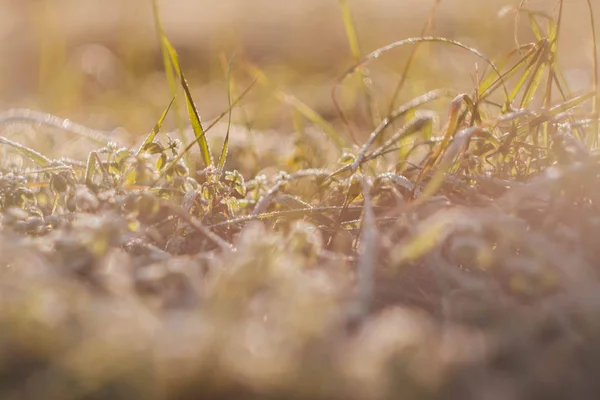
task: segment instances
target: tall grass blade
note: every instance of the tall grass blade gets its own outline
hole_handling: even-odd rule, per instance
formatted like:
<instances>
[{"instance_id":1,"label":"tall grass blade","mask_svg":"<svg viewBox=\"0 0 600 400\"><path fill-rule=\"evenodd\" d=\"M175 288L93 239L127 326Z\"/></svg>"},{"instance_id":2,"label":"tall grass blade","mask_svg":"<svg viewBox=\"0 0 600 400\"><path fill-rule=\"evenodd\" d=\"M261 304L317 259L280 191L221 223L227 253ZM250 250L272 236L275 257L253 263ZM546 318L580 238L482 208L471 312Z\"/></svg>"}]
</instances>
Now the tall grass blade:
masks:
<instances>
[{"instance_id":1,"label":"tall grass blade","mask_svg":"<svg viewBox=\"0 0 600 400\"><path fill-rule=\"evenodd\" d=\"M507 71L503 73L499 77L492 71L485 75L478 85L476 95L475 97L482 100L491 95L492 92L496 90L501 83L513 76L520 67L527 62L530 56L539 51L539 48L534 44L525 44L521 48L510 51L500 62L496 63L499 69L503 69L508 63L512 55L526 48L529 48L528 52L524 55Z\"/></svg>"},{"instance_id":2,"label":"tall grass blade","mask_svg":"<svg viewBox=\"0 0 600 400\"><path fill-rule=\"evenodd\" d=\"M228 104L229 108L228 117L227 129L225 138L218 162L218 166L219 170L223 170L226 160L228 152L228 147L232 116L231 96L232 88L232 65L234 59L233 55L227 64L222 58L222 62L226 70L227 92Z\"/></svg>"},{"instance_id":3,"label":"tall grass blade","mask_svg":"<svg viewBox=\"0 0 600 400\"><path fill-rule=\"evenodd\" d=\"M209 131L232 109L240 102L251 89L257 81L256 78L240 95L228 108L228 109L222 112L204 131L205 133ZM171 169L177 162L182 159L187 152L189 152L195 143L195 141L189 144L164 168L162 173L154 184L156 184L159 180L163 178L167 171Z\"/></svg>"},{"instance_id":4,"label":"tall grass blade","mask_svg":"<svg viewBox=\"0 0 600 400\"><path fill-rule=\"evenodd\" d=\"M458 41L443 37L431 36L425 37L416 37L404 39L379 48L365 56L343 74L334 86L332 90L332 100L337 111L344 119L344 115L341 109L340 104L337 98L337 91L347 77L354 73L359 69L372 61L377 59L387 52L406 45L413 44L413 45L424 42L428 42L439 43L458 47L471 53L483 60L489 65L498 77L501 83L507 105L508 103L509 93L501 73L495 64L487 57L477 49L468 46Z\"/></svg>"},{"instance_id":5,"label":"tall grass blade","mask_svg":"<svg viewBox=\"0 0 600 400\"><path fill-rule=\"evenodd\" d=\"M180 82L185 94L187 108L189 117L195 137L195 142L198 144L205 167L211 166L214 164L212 154L208 143L205 136L205 132L202 126L201 120L191 95L190 90L180 65L178 55L166 36L162 36L163 42L169 54L171 62L180 79Z\"/></svg>"},{"instance_id":6,"label":"tall grass blade","mask_svg":"<svg viewBox=\"0 0 600 400\"><path fill-rule=\"evenodd\" d=\"M153 142L153 141L160 130L169 111L175 100L175 97L173 97L166 109L165 109L149 135L146 138L138 150L136 154L137 156L143 150L145 146Z\"/></svg>"},{"instance_id":7,"label":"tall grass blade","mask_svg":"<svg viewBox=\"0 0 600 400\"><path fill-rule=\"evenodd\" d=\"M180 134L180 138L183 144L187 146L187 140L185 136L185 129L183 119L181 115L177 98L177 87L176 76L174 73L170 58L169 52L162 39L166 37L160 18L158 0L152 0L155 29L156 29L158 35L162 58L169 89L174 100L175 116L176 124Z\"/></svg>"},{"instance_id":8,"label":"tall grass blade","mask_svg":"<svg viewBox=\"0 0 600 400\"><path fill-rule=\"evenodd\" d=\"M362 54L355 26L347 0L338 0L342 14L342 18L344 25L351 52L355 62L359 61ZM372 91L369 83L368 72L364 68L359 72L364 92L369 120L373 128L381 118L377 109L377 106L373 99Z\"/></svg>"},{"instance_id":9,"label":"tall grass blade","mask_svg":"<svg viewBox=\"0 0 600 400\"><path fill-rule=\"evenodd\" d=\"M591 0L587 0L587 3L589 11L591 32L590 33L592 46L593 80L593 88L596 95L593 100L593 109L594 119L592 127L592 134L588 136L587 145L590 149L598 145L598 137L600 134L600 128L598 120L598 114L600 110L599 85L598 44L596 37L596 27L593 8L592 5Z\"/></svg>"},{"instance_id":10,"label":"tall grass blade","mask_svg":"<svg viewBox=\"0 0 600 400\"><path fill-rule=\"evenodd\" d=\"M388 113L391 113L395 107L399 95L406 81L407 76L410 69L414 61L416 54L419 45L417 44L412 48L405 66L401 74L401 77L394 90L390 104ZM425 36L427 32L433 25L433 18L438 7L442 0L435 0L430 10L428 18L421 31L420 36Z\"/></svg>"}]
</instances>

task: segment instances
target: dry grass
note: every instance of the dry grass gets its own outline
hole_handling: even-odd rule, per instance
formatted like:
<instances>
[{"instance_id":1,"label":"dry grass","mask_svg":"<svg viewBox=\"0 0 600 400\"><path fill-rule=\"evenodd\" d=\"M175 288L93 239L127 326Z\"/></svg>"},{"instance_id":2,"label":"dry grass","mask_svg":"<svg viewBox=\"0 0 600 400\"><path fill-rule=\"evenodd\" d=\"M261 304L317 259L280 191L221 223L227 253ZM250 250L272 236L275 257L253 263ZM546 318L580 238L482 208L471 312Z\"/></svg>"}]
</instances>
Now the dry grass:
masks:
<instances>
[{"instance_id":1,"label":"dry grass","mask_svg":"<svg viewBox=\"0 0 600 400\"><path fill-rule=\"evenodd\" d=\"M329 71L325 74L307 52L282 62L241 43L234 57L225 44L201 82L190 51L161 17L169 6L155 7L156 40L123 39L121 54L106 44L90 49L95 74L54 75L63 64L60 43L43 42L38 72L40 86L33 95L23 91L6 100L12 109L0 114L0 241L1 399L193 399L202 398L419 399L592 398L598 389L595 368L600 360L599 291L597 236L600 232L597 76L593 10L583 10L590 28L572 15L582 10L560 0L551 10L523 0L504 11L519 29L516 37L510 25L494 25L481 16L449 29L449 2L432 2L414 32L374 46L379 28L350 1L339 1L336 22L328 26L339 39L347 35L342 52L329 54ZM32 102L49 111L88 115L85 125L112 126L102 117L142 126L146 135L134 135L123 129L94 129L49 113L17 108ZM59 14L61 2L28 4L46 24ZM573 25L588 32L576 40L587 45L569 47ZM118 89L114 76L102 78L107 71L127 71ZM142 55L155 42L151 65L144 65ZM296 41L282 34L280 41L291 47Z\"/></svg>"}]
</instances>

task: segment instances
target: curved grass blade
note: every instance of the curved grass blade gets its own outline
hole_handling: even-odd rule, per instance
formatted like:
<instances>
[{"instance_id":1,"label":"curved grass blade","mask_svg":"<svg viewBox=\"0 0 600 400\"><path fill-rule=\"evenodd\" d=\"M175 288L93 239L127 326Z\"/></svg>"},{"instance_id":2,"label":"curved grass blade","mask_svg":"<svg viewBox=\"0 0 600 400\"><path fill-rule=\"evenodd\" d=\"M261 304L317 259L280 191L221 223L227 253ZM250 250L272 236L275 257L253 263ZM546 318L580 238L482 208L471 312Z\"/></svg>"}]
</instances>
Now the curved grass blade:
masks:
<instances>
[{"instance_id":1,"label":"curved grass blade","mask_svg":"<svg viewBox=\"0 0 600 400\"><path fill-rule=\"evenodd\" d=\"M444 95L448 95L450 91L441 89L435 89L413 99L405 104L402 105L390 113L389 116L382 120L378 126L372 131L366 143L362 147L357 156L352 166L352 170L356 171L364 159L368 150L376 140L394 120L407 114L412 111L416 110L418 107L430 102Z\"/></svg>"},{"instance_id":2,"label":"curved grass blade","mask_svg":"<svg viewBox=\"0 0 600 400\"><path fill-rule=\"evenodd\" d=\"M173 65L171 63L168 50L163 41L166 36L160 19L158 0L152 0L155 29L157 30L165 72L168 84L172 97L176 99L174 100L175 110L175 116L176 124L178 128L181 140L184 145L187 145L187 141L184 133L185 131L183 119L180 113L177 97L177 86L173 69Z\"/></svg>"},{"instance_id":3,"label":"curved grass blade","mask_svg":"<svg viewBox=\"0 0 600 400\"><path fill-rule=\"evenodd\" d=\"M40 124L84 137L97 143L104 145L114 140L109 136L111 132L95 130L74 122L68 119L62 118L49 113L41 112L29 109L21 109L17 108L8 110L0 113L0 124L7 124L17 122L24 122Z\"/></svg>"},{"instance_id":4,"label":"curved grass blade","mask_svg":"<svg viewBox=\"0 0 600 400\"><path fill-rule=\"evenodd\" d=\"M180 79L180 82L185 94L187 108L189 117L196 140L195 142L198 144L203 161L206 167L212 166L214 164L212 154L208 143L205 136L205 132L202 126L200 117L192 97L186 80L180 65L178 55L173 47L167 37L163 35L162 40L168 52L172 64Z\"/></svg>"},{"instance_id":5,"label":"curved grass blade","mask_svg":"<svg viewBox=\"0 0 600 400\"><path fill-rule=\"evenodd\" d=\"M341 108L337 95L337 90L343 83L346 78L368 63L380 57L385 53L408 44L416 44L424 42L429 42L440 43L455 46L467 51L475 55L486 62L497 75L504 93L505 103L509 104L509 96L507 88L501 73L495 64L481 52L474 48L457 41L443 37L430 36L424 37L416 37L404 39L379 48L365 56L343 74L338 80L331 90L331 97L335 108L344 122L348 124L346 117Z\"/></svg>"},{"instance_id":6,"label":"curved grass blade","mask_svg":"<svg viewBox=\"0 0 600 400\"><path fill-rule=\"evenodd\" d=\"M468 96L464 94L461 94L454 99L451 104L448 121L442 141L438 147L429 157L424 168L420 172L415 183L415 187L417 187L424 177L434 166L443 152L444 152L459 126L459 117L461 106L464 101L468 102Z\"/></svg>"},{"instance_id":7,"label":"curved grass blade","mask_svg":"<svg viewBox=\"0 0 600 400\"><path fill-rule=\"evenodd\" d=\"M449 171L453 164L457 155L461 152L461 148L465 152L471 137L477 134L490 137L494 136L491 133L477 126L466 128L456 133L453 141L445 152L442 160L439 165L439 168L430 181L429 181L416 201L411 204L414 206L420 204L435 194L442 185L444 181L447 172ZM415 184L415 190L419 185Z\"/></svg>"},{"instance_id":8,"label":"curved grass blade","mask_svg":"<svg viewBox=\"0 0 600 400\"><path fill-rule=\"evenodd\" d=\"M385 53L399 47L409 44L415 44L423 42L436 42L455 46L470 52L483 60L500 76L502 76L495 64L488 58L478 50L472 47L466 45L458 41L443 37L429 36L424 37L417 37L409 38L394 42L380 48L372 52L365 56L343 74L341 81L361 67L378 58ZM504 85L506 95L508 96L508 91Z\"/></svg>"},{"instance_id":9,"label":"curved grass blade","mask_svg":"<svg viewBox=\"0 0 600 400\"><path fill-rule=\"evenodd\" d=\"M136 153L136 155L139 155L146 145L150 144L154 140L160 129L169 111L175 100L175 97L173 97L169 104L162 114L160 118L157 122L152 131L147 137Z\"/></svg>"},{"instance_id":10,"label":"curved grass blade","mask_svg":"<svg viewBox=\"0 0 600 400\"><path fill-rule=\"evenodd\" d=\"M52 163L51 160L40 153L32 149L18 143L10 140L0 136L0 144L4 144L12 147L16 149L20 153L24 155L32 161L41 167L48 167Z\"/></svg>"}]
</instances>

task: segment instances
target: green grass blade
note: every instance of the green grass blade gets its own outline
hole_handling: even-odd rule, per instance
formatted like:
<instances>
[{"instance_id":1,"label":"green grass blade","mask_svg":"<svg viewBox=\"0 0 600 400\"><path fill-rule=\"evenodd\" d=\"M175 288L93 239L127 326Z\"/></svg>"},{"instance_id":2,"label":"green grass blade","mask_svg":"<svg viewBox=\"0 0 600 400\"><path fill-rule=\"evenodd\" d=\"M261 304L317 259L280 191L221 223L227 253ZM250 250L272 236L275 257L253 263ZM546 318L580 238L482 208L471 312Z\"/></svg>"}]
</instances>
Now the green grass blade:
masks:
<instances>
[{"instance_id":1,"label":"green grass blade","mask_svg":"<svg viewBox=\"0 0 600 400\"><path fill-rule=\"evenodd\" d=\"M208 126L204 132L206 133L218 122L232 109L240 102L251 89L257 81L256 78L240 95L231 105L228 109L223 112ZM194 141L185 147L179 154L179 155L172 160L163 170L163 171L155 183L164 177L165 173L170 169L191 149L194 144Z\"/></svg>"},{"instance_id":2,"label":"green grass blade","mask_svg":"<svg viewBox=\"0 0 600 400\"><path fill-rule=\"evenodd\" d=\"M394 90L390 104L388 113L391 113L396 106L397 101L400 93L406 82L409 70L410 70L413 64L419 45L417 44L412 48L405 66L400 76L400 79L397 84ZM433 18L438 7L442 0L435 0L429 12L429 16L421 31L420 36L425 36L429 28L433 26Z\"/></svg>"},{"instance_id":3,"label":"green grass blade","mask_svg":"<svg viewBox=\"0 0 600 400\"><path fill-rule=\"evenodd\" d=\"M202 126L200 117L192 97L186 80L180 65L178 55L177 53L166 36L162 36L162 40L169 54L171 62L180 79L180 82L185 94L187 108L189 117L195 137L197 143L199 147L201 156L206 167L214 165L212 154L208 143L206 139L204 130Z\"/></svg>"},{"instance_id":4,"label":"green grass blade","mask_svg":"<svg viewBox=\"0 0 600 400\"><path fill-rule=\"evenodd\" d=\"M425 176L434 166L447 147L458 128L459 124L459 116L462 103L465 102L468 96L464 94L459 94L451 103L447 125L443 137L443 139L439 146L429 157L424 168L423 168L416 181L415 188L422 181Z\"/></svg>"},{"instance_id":5,"label":"green grass blade","mask_svg":"<svg viewBox=\"0 0 600 400\"><path fill-rule=\"evenodd\" d=\"M413 37L394 42L379 48L363 57L354 65L345 72L338 80L332 90L332 100L336 109L343 119L343 114L336 94L337 90L349 76L370 62L379 58L385 53L403 46L411 44L414 45L424 42L438 43L457 47L467 51L481 59L490 66L499 79L505 97L506 103L509 103L508 99L509 95L507 87L497 66L491 60L478 50L472 47L466 45L458 41L442 37L430 36L424 37Z\"/></svg>"},{"instance_id":6,"label":"green grass blade","mask_svg":"<svg viewBox=\"0 0 600 400\"><path fill-rule=\"evenodd\" d=\"M176 124L180 134L180 138L183 144L187 146L187 141L184 133L185 129L183 119L180 113L177 97L177 88L176 77L174 73L167 47L165 45L163 40L166 36L161 22L158 4L158 0L152 0L153 5L153 9L155 29L157 30L161 51L162 58L169 89L174 100Z\"/></svg>"},{"instance_id":7,"label":"green grass blade","mask_svg":"<svg viewBox=\"0 0 600 400\"><path fill-rule=\"evenodd\" d=\"M347 0L338 0L342 14L342 18L350 48L353 57L357 62L361 56L361 52L357 34L352 18L350 9L348 5Z\"/></svg>"},{"instance_id":8,"label":"green grass blade","mask_svg":"<svg viewBox=\"0 0 600 400\"><path fill-rule=\"evenodd\" d=\"M165 119L169 111L175 100L175 97L173 97L169 104L162 114L160 118L157 122L152 131L146 138L142 145L141 145L136 154L136 155L140 154L140 153L144 147L153 141L160 130Z\"/></svg>"},{"instance_id":9,"label":"green grass blade","mask_svg":"<svg viewBox=\"0 0 600 400\"><path fill-rule=\"evenodd\" d=\"M550 49L546 47L546 50L542 53L540 58L536 62L532 69L533 75L531 79L528 83L526 87L525 92L522 99L520 104L520 108L526 108L530 103L533 99L536 92L541 82L545 68L548 64L549 54Z\"/></svg>"},{"instance_id":10,"label":"green grass blade","mask_svg":"<svg viewBox=\"0 0 600 400\"><path fill-rule=\"evenodd\" d=\"M510 59L511 56L520 51L529 47L529 51L524 55L507 71L503 73L498 77L493 71L489 72L481 81L478 86L477 91L476 98L482 100L489 96L502 82L512 77L521 66L527 61L530 56L540 50L535 45L531 44L527 44L517 49L515 49L510 52L498 63L496 63L499 69L504 69Z\"/></svg>"},{"instance_id":11,"label":"green grass blade","mask_svg":"<svg viewBox=\"0 0 600 400\"><path fill-rule=\"evenodd\" d=\"M536 126L553 118L558 115L563 113L573 108L578 106L584 102L595 97L596 93L594 91L590 91L575 97L569 100L557 105L553 107L542 115L533 119L530 121L520 126L519 127L517 134L519 136L526 134L531 128Z\"/></svg>"},{"instance_id":12,"label":"green grass blade","mask_svg":"<svg viewBox=\"0 0 600 400\"><path fill-rule=\"evenodd\" d=\"M232 65L234 58L233 56L225 66L226 70L227 90L228 105L229 107L227 129L225 138L218 162L218 168L222 171L224 167L226 160L228 152L228 147L232 115L231 95L232 87ZM225 64L225 62L222 63Z\"/></svg>"},{"instance_id":13,"label":"green grass blade","mask_svg":"<svg viewBox=\"0 0 600 400\"><path fill-rule=\"evenodd\" d=\"M359 61L362 54L355 26L347 0L338 0L342 14L342 18L344 25L352 56L355 62ZM372 90L369 83L368 72L364 69L359 72L364 92L368 117L373 128L380 119L376 104L373 100Z\"/></svg>"}]
</instances>

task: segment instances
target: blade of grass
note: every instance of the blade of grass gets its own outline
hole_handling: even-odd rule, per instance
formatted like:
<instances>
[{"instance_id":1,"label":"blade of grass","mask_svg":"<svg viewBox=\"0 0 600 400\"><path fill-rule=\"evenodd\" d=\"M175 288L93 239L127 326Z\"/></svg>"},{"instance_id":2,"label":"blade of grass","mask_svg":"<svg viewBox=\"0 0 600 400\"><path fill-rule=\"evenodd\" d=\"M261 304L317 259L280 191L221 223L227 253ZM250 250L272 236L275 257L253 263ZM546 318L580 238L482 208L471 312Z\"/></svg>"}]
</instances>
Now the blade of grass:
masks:
<instances>
[{"instance_id":1,"label":"blade of grass","mask_svg":"<svg viewBox=\"0 0 600 400\"><path fill-rule=\"evenodd\" d=\"M158 0L152 0L155 29L156 29L159 41L163 63L168 84L171 95L174 99L175 117L177 127L179 131L181 141L184 146L187 145L187 140L185 136L185 129L183 119L181 115L177 98L177 88L176 79L170 59L169 53L162 39L166 37L162 24L159 11Z\"/></svg>"},{"instance_id":2,"label":"blade of grass","mask_svg":"<svg viewBox=\"0 0 600 400\"><path fill-rule=\"evenodd\" d=\"M599 77L598 48L598 44L596 38L596 31L594 13L591 0L587 0L588 10L589 8L590 24L591 30L590 34L592 46L593 78L593 88L596 95L593 100L593 113L595 117L593 120L592 135L588 135L587 145L589 150L598 145L598 137L600 133L600 128L598 120L598 114L600 107L600 96L598 84Z\"/></svg>"},{"instance_id":3,"label":"blade of grass","mask_svg":"<svg viewBox=\"0 0 600 400\"><path fill-rule=\"evenodd\" d=\"M528 52L519 59L509 70L505 72L499 77L492 71L483 78L477 88L476 97L481 101L488 97L502 82L513 76L516 72L531 56L540 51L539 47L535 44L525 44L521 48L512 50L508 53L500 63L496 64L499 69L503 69L510 59L511 56L524 49L529 48Z\"/></svg>"},{"instance_id":4,"label":"blade of grass","mask_svg":"<svg viewBox=\"0 0 600 400\"><path fill-rule=\"evenodd\" d=\"M508 103L509 94L505 83L502 79L502 75L495 64L488 58L478 50L457 41L443 37L431 36L425 37L416 37L404 39L379 48L365 56L358 62L350 68L340 77L332 89L331 95L335 108L342 118L345 118L339 102L337 98L337 91L346 78L368 63L381 57L383 54L400 47L410 44L417 44L423 42L431 42L454 46L458 47L471 53L483 60L490 66L500 79L507 105Z\"/></svg>"},{"instance_id":5,"label":"blade of grass","mask_svg":"<svg viewBox=\"0 0 600 400\"><path fill-rule=\"evenodd\" d=\"M459 115L462 104L468 97L466 94L459 94L451 103L448 120L445 131L443 136L443 140L435 151L429 156L425 166L421 171L416 180L415 187L417 187L424 177L434 166L441 155L446 149L452 137L458 129L459 121Z\"/></svg>"},{"instance_id":6,"label":"blade of grass","mask_svg":"<svg viewBox=\"0 0 600 400\"><path fill-rule=\"evenodd\" d=\"M231 98L232 84L232 64L235 56L232 56L227 63L223 57L221 57L221 61L226 74L228 106L229 106L228 118L227 129L225 138L219 159L218 164L218 168L222 171L224 167L226 160L228 151L228 147L231 124L232 112Z\"/></svg>"},{"instance_id":7,"label":"blade of grass","mask_svg":"<svg viewBox=\"0 0 600 400\"><path fill-rule=\"evenodd\" d=\"M410 69L414 61L415 57L419 44L417 44L412 48L410 53L406 64L403 71L402 71L400 79L395 88L392 97L389 108L389 113L391 113L395 107L398 97L406 81L407 76ZM427 21L423 27L420 36L425 36L429 28L433 26L433 18L438 7L442 0L435 0L429 12Z\"/></svg>"},{"instance_id":8,"label":"blade of grass","mask_svg":"<svg viewBox=\"0 0 600 400\"><path fill-rule=\"evenodd\" d=\"M49 113L41 112L29 109L17 109L8 110L0 113L0 124L7 124L17 122L24 122L40 124L67 132L70 132L88 139L105 146L110 142L115 140L109 136L111 132L95 130L74 122L68 119L62 118Z\"/></svg>"},{"instance_id":9,"label":"blade of grass","mask_svg":"<svg viewBox=\"0 0 600 400\"><path fill-rule=\"evenodd\" d=\"M525 92L521 100L519 108L526 108L530 104L533 99L538 88L541 82L543 74L548 64L550 56L550 51L549 47L545 47L545 48L541 55L536 62L534 66L533 64L530 71L528 68L527 75L531 72L533 72L533 74L527 85L526 84ZM518 90L516 86L514 90Z\"/></svg>"},{"instance_id":10,"label":"blade of grass","mask_svg":"<svg viewBox=\"0 0 600 400\"><path fill-rule=\"evenodd\" d=\"M444 95L448 95L450 92L440 89L436 89L419 96L405 104L394 110L383 120L380 123L370 135L366 143L362 147L353 164L352 170L356 171L363 160L368 150L380 135L384 132L385 128L391 124L396 119L405 115L411 111L416 109L419 107Z\"/></svg>"},{"instance_id":11,"label":"blade of grass","mask_svg":"<svg viewBox=\"0 0 600 400\"><path fill-rule=\"evenodd\" d=\"M40 153L34 150L16 142L14 142L4 137L0 137L0 144L4 144L12 147L16 149L20 153L24 155L32 161L41 167L47 167L51 165L51 160Z\"/></svg>"},{"instance_id":12,"label":"blade of grass","mask_svg":"<svg viewBox=\"0 0 600 400\"><path fill-rule=\"evenodd\" d=\"M210 148L205 136L205 132L202 126L200 117L194 102L188 85L180 65L178 55L170 42L166 36L162 36L162 40L168 52L172 64L180 79L180 83L185 93L186 103L189 117L195 137L195 142L198 144L203 161L206 167L212 166L214 163Z\"/></svg>"},{"instance_id":13,"label":"blade of grass","mask_svg":"<svg viewBox=\"0 0 600 400\"><path fill-rule=\"evenodd\" d=\"M352 55L355 62L359 61L362 54L355 26L347 0L338 0L347 37ZM373 129L381 118L377 109L377 106L373 99L372 89L369 83L368 70L362 69L359 73L363 88L367 107L367 113Z\"/></svg>"},{"instance_id":14,"label":"blade of grass","mask_svg":"<svg viewBox=\"0 0 600 400\"><path fill-rule=\"evenodd\" d=\"M356 266L357 280L357 295L355 307L353 311L354 322L360 322L368 316L373 298L374 290L374 267L377 256L378 233L368 184L363 176L357 176L360 185L362 190L364 201L363 214L361 219L360 236L359 242L360 244L359 253Z\"/></svg>"},{"instance_id":15,"label":"blade of grass","mask_svg":"<svg viewBox=\"0 0 600 400\"><path fill-rule=\"evenodd\" d=\"M336 129L315 111L307 105L295 97L285 92L272 83L260 69L246 62L246 69L262 84L272 88L277 98L284 103L287 104L295 109L302 115L310 121L321 128L340 149L346 145L346 140L338 133Z\"/></svg>"},{"instance_id":16,"label":"blade of grass","mask_svg":"<svg viewBox=\"0 0 600 400\"><path fill-rule=\"evenodd\" d=\"M383 155L397 142L419 132L428 125L434 123L434 117L427 115L420 115L408 122L402 127L384 143L370 154L363 156L360 162L361 164L374 159ZM355 167L355 163L347 164L340 168L330 173L325 179L326 182L343 173L349 171L356 171L359 167Z\"/></svg>"},{"instance_id":17,"label":"blade of grass","mask_svg":"<svg viewBox=\"0 0 600 400\"><path fill-rule=\"evenodd\" d=\"M173 97L166 109L163 112L150 134L146 138L145 140L139 148L136 153L136 155L139 155L146 145L150 144L153 141L160 130L165 119L169 111L175 100L175 97Z\"/></svg>"},{"instance_id":18,"label":"blade of grass","mask_svg":"<svg viewBox=\"0 0 600 400\"><path fill-rule=\"evenodd\" d=\"M427 184L420 195L415 202L410 204L415 207L434 195L444 182L445 176L452 166L456 156L460 153L461 149L465 149L472 136L476 134L480 134L488 136L492 136L492 134L477 126L463 129L456 134L452 142L445 153L437 171L432 178ZM416 190L419 184L415 184L415 188Z\"/></svg>"},{"instance_id":19,"label":"blade of grass","mask_svg":"<svg viewBox=\"0 0 600 400\"><path fill-rule=\"evenodd\" d=\"M228 109L224 111L205 129L205 133L209 131L213 127L232 109L240 102L251 89L257 81L256 78L240 95L231 105ZM164 177L168 170L171 169L192 147L196 143L192 142L185 147L163 170L161 174L157 179L151 186L153 186Z\"/></svg>"}]
</instances>

